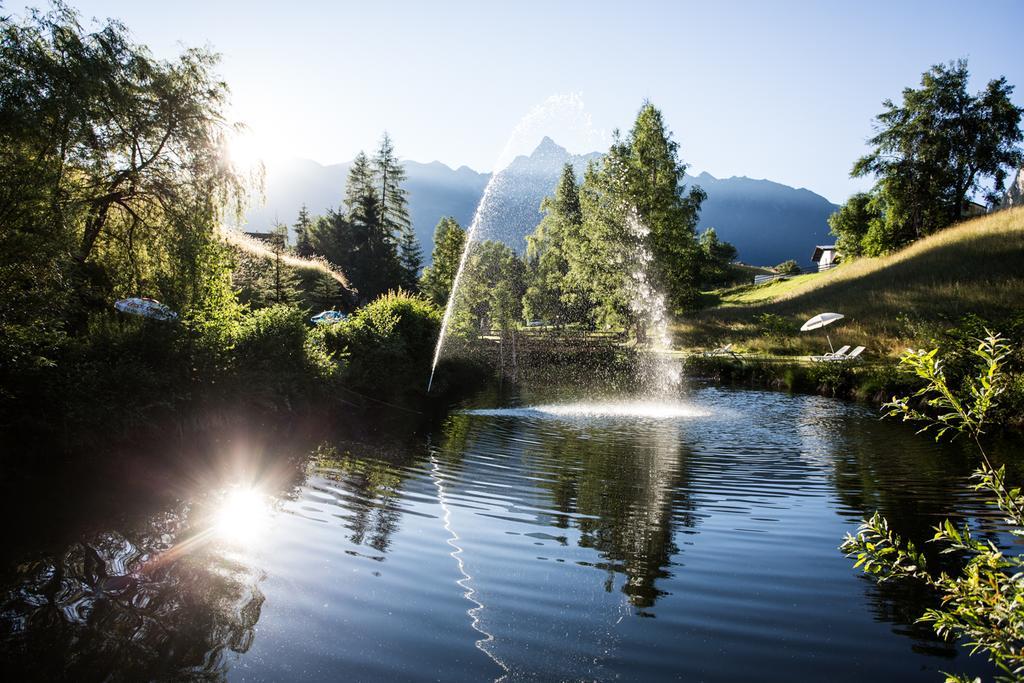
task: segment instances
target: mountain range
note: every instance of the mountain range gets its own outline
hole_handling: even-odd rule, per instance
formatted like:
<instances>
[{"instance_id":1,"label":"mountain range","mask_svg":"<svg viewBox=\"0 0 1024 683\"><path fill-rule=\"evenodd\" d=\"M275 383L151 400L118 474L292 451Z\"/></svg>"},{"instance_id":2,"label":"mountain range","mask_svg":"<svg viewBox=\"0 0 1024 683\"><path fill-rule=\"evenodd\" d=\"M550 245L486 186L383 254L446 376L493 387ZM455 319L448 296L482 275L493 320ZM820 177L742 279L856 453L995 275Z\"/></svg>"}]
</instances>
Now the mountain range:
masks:
<instances>
[{"instance_id":1,"label":"mountain range","mask_svg":"<svg viewBox=\"0 0 1024 683\"><path fill-rule=\"evenodd\" d=\"M705 172L695 176L686 175L685 185L698 184L707 192L697 228L715 227L719 237L736 245L741 262L771 266L791 258L806 267L815 245L832 242L826 218L839 207L817 194L770 181L742 177L716 178ZM540 201L554 190L564 162L572 163L580 180L588 162L601 156L599 152L575 156L546 136L530 155L517 156L501 174L493 189L484 229L486 237L498 237L522 251L526 237L540 221ZM268 167L264 202L248 211L245 218L249 230L266 230L276 221L293 224L302 204L315 216L341 204L350 163L323 165L306 159L294 159ZM433 231L441 216L451 216L467 228L491 176L463 166L455 169L437 161L429 163L404 161L410 214L415 232L429 261Z\"/></svg>"}]
</instances>

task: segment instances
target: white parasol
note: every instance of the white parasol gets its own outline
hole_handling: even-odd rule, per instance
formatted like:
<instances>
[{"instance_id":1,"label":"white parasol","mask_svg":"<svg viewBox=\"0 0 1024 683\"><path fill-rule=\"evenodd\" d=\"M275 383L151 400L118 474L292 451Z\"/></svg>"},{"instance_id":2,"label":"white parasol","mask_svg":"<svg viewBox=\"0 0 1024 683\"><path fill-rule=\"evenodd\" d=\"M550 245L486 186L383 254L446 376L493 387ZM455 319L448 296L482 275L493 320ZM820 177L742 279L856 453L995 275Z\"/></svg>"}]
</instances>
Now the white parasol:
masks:
<instances>
[{"instance_id":1,"label":"white parasol","mask_svg":"<svg viewBox=\"0 0 1024 683\"><path fill-rule=\"evenodd\" d=\"M841 314L830 312L826 312L817 315L806 321L800 329L801 332L819 329L844 318L845 316ZM834 352L830 338L826 333L830 348L830 351Z\"/></svg>"}]
</instances>

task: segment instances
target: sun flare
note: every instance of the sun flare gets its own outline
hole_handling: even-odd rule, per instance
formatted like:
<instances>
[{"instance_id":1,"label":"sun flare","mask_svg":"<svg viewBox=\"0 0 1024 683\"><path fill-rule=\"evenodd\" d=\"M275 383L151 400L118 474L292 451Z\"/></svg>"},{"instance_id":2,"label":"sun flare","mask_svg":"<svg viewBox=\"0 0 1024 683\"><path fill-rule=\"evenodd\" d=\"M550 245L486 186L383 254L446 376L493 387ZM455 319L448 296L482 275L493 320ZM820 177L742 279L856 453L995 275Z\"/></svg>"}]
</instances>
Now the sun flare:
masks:
<instances>
[{"instance_id":1,"label":"sun flare","mask_svg":"<svg viewBox=\"0 0 1024 683\"><path fill-rule=\"evenodd\" d=\"M252 488L235 488L228 492L216 513L214 518L213 529L219 537L236 542L247 543L256 539L265 528L269 515L269 507L265 496Z\"/></svg>"}]
</instances>

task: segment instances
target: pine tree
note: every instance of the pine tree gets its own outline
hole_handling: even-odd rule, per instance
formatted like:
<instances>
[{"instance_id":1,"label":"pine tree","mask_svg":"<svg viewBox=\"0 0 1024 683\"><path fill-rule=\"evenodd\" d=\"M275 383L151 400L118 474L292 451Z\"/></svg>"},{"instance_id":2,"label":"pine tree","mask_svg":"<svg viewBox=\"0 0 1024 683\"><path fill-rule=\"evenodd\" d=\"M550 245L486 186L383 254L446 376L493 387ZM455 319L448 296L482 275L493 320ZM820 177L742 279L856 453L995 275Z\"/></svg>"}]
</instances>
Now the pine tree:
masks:
<instances>
[{"instance_id":1,"label":"pine tree","mask_svg":"<svg viewBox=\"0 0 1024 683\"><path fill-rule=\"evenodd\" d=\"M443 217L436 226L433 238L432 265L424 269L420 281L420 290L438 306L446 306L461 259L466 239L466 232L453 217Z\"/></svg>"},{"instance_id":2,"label":"pine tree","mask_svg":"<svg viewBox=\"0 0 1024 683\"><path fill-rule=\"evenodd\" d=\"M270 243L274 256L272 263L271 292L270 298L275 303L288 303L296 301L299 296L299 281L292 268L284 261L283 257L288 248L288 226L277 222L271 232Z\"/></svg>"},{"instance_id":3,"label":"pine tree","mask_svg":"<svg viewBox=\"0 0 1024 683\"><path fill-rule=\"evenodd\" d=\"M305 204L303 204L299 212L297 220L294 226L296 237L296 245L295 250L298 255L306 259L315 254L310 233L312 225L312 220Z\"/></svg>"},{"instance_id":4,"label":"pine tree","mask_svg":"<svg viewBox=\"0 0 1024 683\"><path fill-rule=\"evenodd\" d=\"M401 272L402 287L408 291L413 292L418 290L419 278L423 263L422 250L413 229L409 226L403 230L399 244L399 261Z\"/></svg>"},{"instance_id":5,"label":"pine tree","mask_svg":"<svg viewBox=\"0 0 1024 683\"><path fill-rule=\"evenodd\" d=\"M356 288L362 301L369 301L397 284L401 270L398 260L395 241L389 231L382 223L381 201L378 192L373 165L365 153L360 152L355 159L349 173L345 199L350 239L344 260L348 265L346 272ZM345 269L345 263L340 263L341 268Z\"/></svg>"},{"instance_id":6,"label":"pine tree","mask_svg":"<svg viewBox=\"0 0 1024 683\"><path fill-rule=\"evenodd\" d=\"M610 154L624 174L626 200L634 206L650 233L650 246L655 258L656 276L674 308L688 308L695 302L698 291L701 261L696 235L696 230L701 204L707 195L697 185L684 192L683 183L686 166L678 157L678 147L666 125L660 111L649 102L644 102L627 140L612 147Z\"/></svg>"},{"instance_id":7,"label":"pine tree","mask_svg":"<svg viewBox=\"0 0 1024 683\"><path fill-rule=\"evenodd\" d=\"M523 300L526 319L538 319L558 324L581 319L589 307L584 293L572 285L567 277L569 270L569 252L579 245L582 213L574 169L570 163L566 163L553 197L546 197L541 206L546 215L533 233L527 237L527 290Z\"/></svg>"},{"instance_id":8,"label":"pine tree","mask_svg":"<svg viewBox=\"0 0 1024 683\"><path fill-rule=\"evenodd\" d=\"M402 184L406 178L405 170L399 161L389 135L385 131L373 161L373 168L378 181L380 205L380 222L384 230L396 243L400 241L411 226L407 203L407 193Z\"/></svg>"}]
</instances>

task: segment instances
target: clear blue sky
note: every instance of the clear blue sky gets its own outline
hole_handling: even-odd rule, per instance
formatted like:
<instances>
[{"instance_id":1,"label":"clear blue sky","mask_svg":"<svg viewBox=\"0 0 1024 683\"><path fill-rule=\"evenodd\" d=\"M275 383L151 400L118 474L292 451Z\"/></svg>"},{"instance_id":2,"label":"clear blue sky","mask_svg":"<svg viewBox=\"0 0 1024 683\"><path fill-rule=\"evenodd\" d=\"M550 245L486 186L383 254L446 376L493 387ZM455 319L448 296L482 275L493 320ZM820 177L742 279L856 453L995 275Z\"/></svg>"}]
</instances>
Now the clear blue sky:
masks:
<instances>
[{"instance_id":1,"label":"clear blue sky","mask_svg":"<svg viewBox=\"0 0 1024 683\"><path fill-rule=\"evenodd\" d=\"M663 109L692 173L707 171L716 176L746 175L809 188L837 202L868 183L847 178L850 165L861 153L883 98L895 98L931 64L967 56L977 91L992 77L1003 75L1019 87L1014 100L1024 106L1024 2L873 2L586 2L574 0L497 2L413 1L318 2L71 0L86 18L118 17L159 56L172 56L184 46L210 45L223 55L221 72L232 88L235 116L249 124L257 141L274 151L330 163L349 159L360 149L371 149L386 127L404 158L491 170L521 117L553 94L580 94L597 134L582 135L553 124L550 135L577 152L617 127L626 129L645 97ZM8 1L8 13L23 5Z\"/></svg>"}]
</instances>

